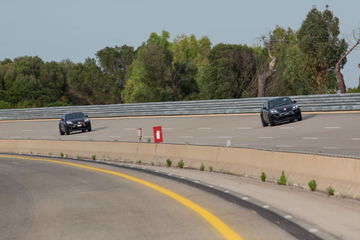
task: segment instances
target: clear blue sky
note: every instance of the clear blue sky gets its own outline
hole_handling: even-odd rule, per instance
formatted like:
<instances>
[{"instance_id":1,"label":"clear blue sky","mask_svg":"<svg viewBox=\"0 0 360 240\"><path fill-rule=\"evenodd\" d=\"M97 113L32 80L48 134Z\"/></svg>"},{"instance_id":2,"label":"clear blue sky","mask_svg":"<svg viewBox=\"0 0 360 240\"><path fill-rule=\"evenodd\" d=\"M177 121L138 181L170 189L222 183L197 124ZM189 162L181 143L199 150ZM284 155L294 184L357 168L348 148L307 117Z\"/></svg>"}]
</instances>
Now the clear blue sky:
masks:
<instances>
[{"instance_id":1,"label":"clear blue sky","mask_svg":"<svg viewBox=\"0 0 360 240\"><path fill-rule=\"evenodd\" d=\"M45 61L60 61L64 59L69 59L75 62L83 62L86 57L94 57L96 52L106 46L111 46L127 44L136 47L146 40L151 32L160 32L165 29L170 33L172 38L179 34L194 34L198 37L208 36L214 45L221 42L253 45L259 43L259 37L270 32L276 25L298 29L310 9L315 5L322 11L327 3L336 16L340 18L341 36L346 37L355 29L360 30L360 0L225 0L107 0L0 0L0 7L1 11L0 18L1 33L0 40L0 59L29 55L41 57ZM352 53L343 71L347 87L358 86L360 70L357 66L360 62L360 50Z\"/></svg>"}]
</instances>

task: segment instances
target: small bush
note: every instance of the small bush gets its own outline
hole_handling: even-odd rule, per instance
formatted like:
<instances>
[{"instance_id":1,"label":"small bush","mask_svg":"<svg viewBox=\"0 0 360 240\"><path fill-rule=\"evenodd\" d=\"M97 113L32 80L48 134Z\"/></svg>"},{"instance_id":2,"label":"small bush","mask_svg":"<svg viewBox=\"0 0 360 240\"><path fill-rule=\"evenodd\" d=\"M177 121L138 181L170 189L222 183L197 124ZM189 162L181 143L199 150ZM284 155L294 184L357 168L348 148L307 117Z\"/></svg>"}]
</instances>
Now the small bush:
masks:
<instances>
[{"instance_id":1,"label":"small bush","mask_svg":"<svg viewBox=\"0 0 360 240\"><path fill-rule=\"evenodd\" d=\"M61 159L62 158L64 158L64 153L62 151L60 154Z\"/></svg>"},{"instance_id":2,"label":"small bush","mask_svg":"<svg viewBox=\"0 0 360 240\"><path fill-rule=\"evenodd\" d=\"M266 181L267 177L266 173L264 172L262 172L260 176L261 181L264 182Z\"/></svg>"},{"instance_id":3,"label":"small bush","mask_svg":"<svg viewBox=\"0 0 360 240\"><path fill-rule=\"evenodd\" d=\"M94 160L96 160L96 155L92 155L92 160L96 161Z\"/></svg>"},{"instance_id":4,"label":"small bush","mask_svg":"<svg viewBox=\"0 0 360 240\"><path fill-rule=\"evenodd\" d=\"M209 172L213 172L213 166L209 166L208 168Z\"/></svg>"},{"instance_id":5,"label":"small bush","mask_svg":"<svg viewBox=\"0 0 360 240\"><path fill-rule=\"evenodd\" d=\"M205 169L205 164L204 166L203 162L199 168L200 171L204 171Z\"/></svg>"},{"instance_id":6,"label":"small bush","mask_svg":"<svg viewBox=\"0 0 360 240\"><path fill-rule=\"evenodd\" d=\"M180 160L177 165L177 167L182 168L184 168L184 161L182 160Z\"/></svg>"},{"instance_id":7,"label":"small bush","mask_svg":"<svg viewBox=\"0 0 360 240\"><path fill-rule=\"evenodd\" d=\"M329 186L326 191L327 191L328 195L329 196L333 196L335 192L334 188L331 186Z\"/></svg>"},{"instance_id":8,"label":"small bush","mask_svg":"<svg viewBox=\"0 0 360 240\"><path fill-rule=\"evenodd\" d=\"M310 190L312 191L316 191L317 185L316 181L314 180L310 180L312 181L309 181L308 185Z\"/></svg>"},{"instance_id":9,"label":"small bush","mask_svg":"<svg viewBox=\"0 0 360 240\"><path fill-rule=\"evenodd\" d=\"M147 142L150 143L151 143L151 138L147 138Z\"/></svg>"},{"instance_id":10,"label":"small bush","mask_svg":"<svg viewBox=\"0 0 360 240\"><path fill-rule=\"evenodd\" d=\"M142 162L143 161L139 160L138 159L137 164L141 164Z\"/></svg>"},{"instance_id":11,"label":"small bush","mask_svg":"<svg viewBox=\"0 0 360 240\"><path fill-rule=\"evenodd\" d=\"M287 176L286 178L285 174L283 170L279 178L277 183L280 185L287 185Z\"/></svg>"},{"instance_id":12,"label":"small bush","mask_svg":"<svg viewBox=\"0 0 360 240\"><path fill-rule=\"evenodd\" d=\"M77 155L77 159L81 159L80 155Z\"/></svg>"},{"instance_id":13,"label":"small bush","mask_svg":"<svg viewBox=\"0 0 360 240\"><path fill-rule=\"evenodd\" d=\"M172 165L172 160L168 159L166 161L168 167L171 167Z\"/></svg>"}]
</instances>

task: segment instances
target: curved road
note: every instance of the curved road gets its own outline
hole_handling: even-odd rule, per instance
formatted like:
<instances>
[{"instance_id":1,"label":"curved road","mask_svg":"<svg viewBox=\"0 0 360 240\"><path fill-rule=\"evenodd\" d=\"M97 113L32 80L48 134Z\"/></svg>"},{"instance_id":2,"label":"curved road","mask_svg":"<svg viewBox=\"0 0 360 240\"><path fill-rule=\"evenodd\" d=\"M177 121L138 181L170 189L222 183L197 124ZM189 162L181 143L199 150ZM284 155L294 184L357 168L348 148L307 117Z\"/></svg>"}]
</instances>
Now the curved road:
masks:
<instances>
[{"instance_id":1,"label":"curved road","mask_svg":"<svg viewBox=\"0 0 360 240\"><path fill-rule=\"evenodd\" d=\"M159 240L164 239L193 239L225 239L224 235L209 223L209 216L205 217L200 215L186 205L148 186L144 185L141 181L151 182L157 186L168 189L210 211L218 218L231 230L242 236L237 239L255 240L260 239L292 240L291 236L251 211L239 207L198 189L179 183L152 175L119 168L91 163L83 163L60 160L61 162L24 158L2 157L0 159L0 225L1 239L38 240L75 239L79 240L104 239L108 240L115 239L155 239ZM227 239L236 239L232 237Z\"/></svg>"},{"instance_id":2,"label":"curved road","mask_svg":"<svg viewBox=\"0 0 360 240\"><path fill-rule=\"evenodd\" d=\"M143 128L143 142L152 141L152 126L163 125L164 143L189 144L224 146L229 142L234 147L256 148L279 151L304 152L322 154L342 155L360 157L360 112L350 113L328 113L324 114L308 113L303 114L303 121L283 124L273 127L262 127L258 114L230 115L196 116L125 118L92 119L93 132L75 133L68 136L60 136L58 132L58 120L22 121L0 121L0 139L35 139L68 140L127 141L133 142L137 140L136 128Z\"/></svg>"}]
</instances>

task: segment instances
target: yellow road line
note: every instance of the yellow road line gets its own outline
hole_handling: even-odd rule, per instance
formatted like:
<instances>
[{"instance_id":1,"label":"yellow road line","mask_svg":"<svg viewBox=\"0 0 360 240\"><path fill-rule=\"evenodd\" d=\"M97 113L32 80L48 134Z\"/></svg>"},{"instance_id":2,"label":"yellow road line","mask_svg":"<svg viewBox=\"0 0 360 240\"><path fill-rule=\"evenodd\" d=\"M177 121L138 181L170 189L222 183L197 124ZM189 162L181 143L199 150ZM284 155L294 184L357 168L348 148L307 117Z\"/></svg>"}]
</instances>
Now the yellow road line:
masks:
<instances>
[{"instance_id":1,"label":"yellow road line","mask_svg":"<svg viewBox=\"0 0 360 240\"><path fill-rule=\"evenodd\" d=\"M9 158L40 161L55 163L65 165L69 165L75 167L110 174L141 184L147 187L157 191L177 201L186 207L189 208L198 214L204 219L224 237L224 239L231 240L243 240L243 238L241 237L233 230L212 213L199 205L184 197L172 191L165 188L144 180L125 174L119 172L92 167L80 164L62 161L56 160L35 158L18 156L6 155L0 155L0 157L5 158Z\"/></svg>"},{"instance_id":2,"label":"yellow road line","mask_svg":"<svg viewBox=\"0 0 360 240\"><path fill-rule=\"evenodd\" d=\"M108 117L102 117L97 118L95 117L91 119L98 120L107 120L128 119L143 119L164 118L177 118L198 117L214 117L235 116L255 116L260 114L260 112L258 113L247 113L225 114L214 114L192 115L182 115L160 116L140 116ZM302 112L302 114L354 114L359 114L360 112L360 111L331 111L329 112ZM0 120L0 123L25 122L40 122L53 121L57 121L60 119L34 119L30 120Z\"/></svg>"}]
</instances>

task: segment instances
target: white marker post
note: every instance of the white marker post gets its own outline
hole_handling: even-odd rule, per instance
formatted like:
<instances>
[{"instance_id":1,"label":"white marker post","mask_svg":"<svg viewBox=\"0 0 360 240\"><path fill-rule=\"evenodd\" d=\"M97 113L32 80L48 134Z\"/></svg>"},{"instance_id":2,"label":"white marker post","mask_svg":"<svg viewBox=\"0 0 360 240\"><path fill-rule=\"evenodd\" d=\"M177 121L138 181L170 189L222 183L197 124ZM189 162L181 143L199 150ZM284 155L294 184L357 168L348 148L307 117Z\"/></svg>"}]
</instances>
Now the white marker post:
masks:
<instances>
[{"instance_id":1,"label":"white marker post","mask_svg":"<svg viewBox=\"0 0 360 240\"><path fill-rule=\"evenodd\" d=\"M143 132L142 128L137 128L137 136L140 142L141 140L142 142L142 138Z\"/></svg>"}]
</instances>

